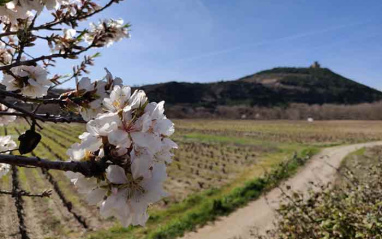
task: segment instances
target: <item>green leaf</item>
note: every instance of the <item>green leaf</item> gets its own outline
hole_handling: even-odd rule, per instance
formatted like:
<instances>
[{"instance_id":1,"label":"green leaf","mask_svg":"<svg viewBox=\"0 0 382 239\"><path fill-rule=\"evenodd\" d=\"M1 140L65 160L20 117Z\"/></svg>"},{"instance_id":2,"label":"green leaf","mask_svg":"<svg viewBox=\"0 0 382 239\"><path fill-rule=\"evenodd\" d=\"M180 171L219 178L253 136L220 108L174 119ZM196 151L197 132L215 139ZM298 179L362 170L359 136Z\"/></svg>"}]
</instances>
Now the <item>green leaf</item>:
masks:
<instances>
[{"instance_id":1,"label":"green leaf","mask_svg":"<svg viewBox=\"0 0 382 239\"><path fill-rule=\"evenodd\" d=\"M90 57L94 58L99 57L102 55L100 54L102 53L98 52L96 53Z\"/></svg>"}]
</instances>

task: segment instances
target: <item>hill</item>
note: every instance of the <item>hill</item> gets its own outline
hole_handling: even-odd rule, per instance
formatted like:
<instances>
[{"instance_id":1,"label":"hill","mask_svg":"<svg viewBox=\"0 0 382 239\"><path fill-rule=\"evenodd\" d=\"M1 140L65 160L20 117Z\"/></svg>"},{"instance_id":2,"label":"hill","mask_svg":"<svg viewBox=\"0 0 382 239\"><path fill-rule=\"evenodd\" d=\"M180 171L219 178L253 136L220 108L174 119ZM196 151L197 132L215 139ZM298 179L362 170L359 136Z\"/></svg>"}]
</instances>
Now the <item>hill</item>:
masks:
<instances>
[{"instance_id":1,"label":"hill","mask_svg":"<svg viewBox=\"0 0 382 239\"><path fill-rule=\"evenodd\" d=\"M145 91L151 101L166 100L166 114L172 118L224 118L235 119L239 118L254 119L306 119L311 117L315 119L345 119L382 120L382 92L348 79L325 68L316 67L304 68L281 67L263 71L231 81L223 81L211 83L196 83L172 82L149 85L139 87ZM39 108L39 113L46 113L59 114L61 109L48 105L44 105ZM61 94L63 90L55 89L49 97ZM30 107L27 103L24 107Z\"/></svg>"},{"instance_id":2,"label":"hill","mask_svg":"<svg viewBox=\"0 0 382 239\"><path fill-rule=\"evenodd\" d=\"M276 106L286 106L291 103L322 104L352 104L369 103L382 100L382 92L353 81L333 72L326 68L299 68L283 67L263 71L232 81L224 81L213 83L193 83L173 82L151 85L147 85L142 87L146 92L151 100L158 101L165 100L167 105L187 105L193 107L201 107L213 108L219 106L265 106L269 107Z\"/></svg>"}]
</instances>

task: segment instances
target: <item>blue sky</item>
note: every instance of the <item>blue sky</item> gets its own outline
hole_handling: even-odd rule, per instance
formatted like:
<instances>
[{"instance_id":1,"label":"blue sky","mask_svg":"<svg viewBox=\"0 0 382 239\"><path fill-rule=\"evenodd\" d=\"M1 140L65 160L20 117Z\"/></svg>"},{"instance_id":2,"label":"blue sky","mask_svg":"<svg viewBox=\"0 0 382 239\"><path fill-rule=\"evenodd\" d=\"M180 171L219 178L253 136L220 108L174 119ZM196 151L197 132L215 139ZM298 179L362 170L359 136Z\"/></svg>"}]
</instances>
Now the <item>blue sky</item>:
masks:
<instances>
[{"instance_id":1,"label":"blue sky","mask_svg":"<svg viewBox=\"0 0 382 239\"><path fill-rule=\"evenodd\" d=\"M263 70L279 66L308 66L317 59L322 65L344 76L373 87L382 90L382 1L358 1L348 0L344 1L322 0L318 1L302 0L289 1L255 0L125 0L96 18L106 17L121 18L132 24L132 38L117 43L110 47L101 50L102 57L97 59L95 66L91 68L91 77L95 79L103 76L105 66L115 75L122 77L126 85L139 85L170 81L207 82L222 80L231 80ZM74 61L68 61L59 65L57 70L61 72L69 71Z\"/></svg>"}]
</instances>

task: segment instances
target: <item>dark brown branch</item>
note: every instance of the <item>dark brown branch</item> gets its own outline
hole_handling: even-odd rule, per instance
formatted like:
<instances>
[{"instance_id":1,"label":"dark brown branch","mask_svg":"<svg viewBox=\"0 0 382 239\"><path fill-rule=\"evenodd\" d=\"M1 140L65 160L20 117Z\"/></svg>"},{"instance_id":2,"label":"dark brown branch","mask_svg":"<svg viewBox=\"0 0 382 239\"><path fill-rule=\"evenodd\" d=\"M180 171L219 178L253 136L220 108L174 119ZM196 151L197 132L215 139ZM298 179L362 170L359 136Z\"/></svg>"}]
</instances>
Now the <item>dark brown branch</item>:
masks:
<instances>
[{"instance_id":1,"label":"dark brown branch","mask_svg":"<svg viewBox=\"0 0 382 239\"><path fill-rule=\"evenodd\" d=\"M44 122L63 123L87 123L82 118L78 118L67 116L56 115L44 114L34 114L35 118ZM3 115L12 116L12 115L20 117L31 117L23 113L17 112L0 112L0 116Z\"/></svg>"},{"instance_id":2,"label":"dark brown branch","mask_svg":"<svg viewBox=\"0 0 382 239\"><path fill-rule=\"evenodd\" d=\"M68 19L64 19L59 21L47 23L36 27L33 27L32 30L40 30L42 29L51 30L52 27L64 23L64 20L69 22L75 20L77 21L85 19L90 17L104 10L109 7L115 2L118 2L114 0L110 0L106 5L101 8L90 13L79 17L73 16L72 18Z\"/></svg>"},{"instance_id":3,"label":"dark brown branch","mask_svg":"<svg viewBox=\"0 0 382 239\"><path fill-rule=\"evenodd\" d=\"M0 155L0 163L2 163L24 167L25 166L33 166L42 168L50 170L50 169L55 170L65 171L69 171L82 174L86 177L94 177L102 175L106 169L109 165L106 160L94 161L72 161L68 162L62 161L53 161L36 157L28 157L16 155Z\"/></svg>"},{"instance_id":4,"label":"dark brown branch","mask_svg":"<svg viewBox=\"0 0 382 239\"><path fill-rule=\"evenodd\" d=\"M0 103L4 105L8 108L14 109L15 110L19 112L0 112L0 115L13 115L21 117L28 117L35 121L35 120L39 120L43 122L65 123L69 123L73 122L80 123L87 123L81 118L76 118L57 115L43 114L38 114L31 112L28 111L24 109L23 108L8 102L0 98ZM52 99L53 102L56 99Z\"/></svg>"},{"instance_id":5,"label":"dark brown branch","mask_svg":"<svg viewBox=\"0 0 382 239\"><path fill-rule=\"evenodd\" d=\"M26 102L30 102L46 104L56 104L65 103L62 100L54 98L47 99L41 98L30 98L16 93L3 90L0 90L0 96L6 96L10 97Z\"/></svg>"},{"instance_id":6,"label":"dark brown branch","mask_svg":"<svg viewBox=\"0 0 382 239\"><path fill-rule=\"evenodd\" d=\"M33 119L34 121L34 119L38 119L42 121L44 121L45 120L38 118L40 117L36 117L33 113L26 110L20 107L6 101L2 99L0 99L0 103L4 105L8 108L10 108L20 112L24 114L24 115L29 117Z\"/></svg>"},{"instance_id":7,"label":"dark brown branch","mask_svg":"<svg viewBox=\"0 0 382 239\"><path fill-rule=\"evenodd\" d=\"M0 196L1 194L6 195L11 195L13 197L21 196L32 197L50 197L52 194L52 190L50 189L51 190L46 190L41 193L37 194L34 194L30 192L28 192L24 190L16 191L12 191L0 190Z\"/></svg>"},{"instance_id":8,"label":"dark brown branch","mask_svg":"<svg viewBox=\"0 0 382 239\"><path fill-rule=\"evenodd\" d=\"M57 58L67 58L74 57L83 53L96 46L93 44L85 48L76 52L66 53L63 54L59 53L48 55L44 55L33 59L22 61L17 61L11 64L0 66L0 71L6 71L11 69L14 67L24 65L35 65L37 61L50 60Z\"/></svg>"}]
</instances>

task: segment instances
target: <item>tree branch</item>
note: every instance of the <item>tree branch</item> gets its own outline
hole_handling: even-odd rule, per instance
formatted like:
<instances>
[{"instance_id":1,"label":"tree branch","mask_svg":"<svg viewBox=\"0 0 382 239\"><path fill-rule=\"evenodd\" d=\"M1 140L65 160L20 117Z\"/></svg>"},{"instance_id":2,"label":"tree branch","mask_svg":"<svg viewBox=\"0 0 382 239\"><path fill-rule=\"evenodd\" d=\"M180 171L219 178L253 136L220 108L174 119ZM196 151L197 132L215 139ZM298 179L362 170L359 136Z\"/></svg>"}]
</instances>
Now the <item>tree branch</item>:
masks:
<instances>
[{"instance_id":1,"label":"tree branch","mask_svg":"<svg viewBox=\"0 0 382 239\"><path fill-rule=\"evenodd\" d=\"M16 155L0 155L0 163L3 163L22 167L29 166L33 166L48 169L64 171L69 171L82 174L86 177L92 177L101 176L105 171L109 164L103 159L99 161L72 161L68 162L62 161L53 161L36 157L28 157Z\"/></svg>"},{"instance_id":2,"label":"tree branch","mask_svg":"<svg viewBox=\"0 0 382 239\"><path fill-rule=\"evenodd\" d=\"M64 19L60 21L55 21L48 23L35 27L32 28L32 30L43 30L41 29L51 30L52 27L64 23L64 20L69 22L73 20L79 21L90 17L102 11L111 6L114 2L119 2L115 0L110 0L106 5L101 8L90 13L79 17L72 17L69 19Z\"/></svg>"},{"instance_id":3,"label":"tree branch","mask_svg":"<svg viewBox=\"0 0 382 239\"><path fill-rule=\"evenodd\" d=\"M2 99L0 99L0 103L4 105L8 108L13 109L22 113L26 116L27 116L33 119L38 119L44 122L44 119L40 119L40 118L35 116L35 114L33 114L33 113L26 110L20 107L10 103Z\"/></svg>"},{"instance_id":4,"label":"tree branch","mask_svg":"<svg viewBox=\"0 0 382 239\"><path fill-rule=\"evenodd\" d=\"M21 100L21 101L28 102L40 103L47 104L56 104L65 103L65 102L59 99L53 98L48 99L40 98L30 98L16 93L3 90L0 90L0 96L6 96Z\"/></svg>"},{"instance_id":5,"label":"tree branch","mask_svg":"<svg viewBox=\"0 0 382 239\"><path fill-rule=\"evenodd\" d=\"M81 118L76 118L57 115L43 114L34 114L35 118L44 122L63 123L87 123ZM30 117L30 116L23 113L17 112L0 112L0 116L2 115L7 116L11 116L26 117Z\"/></svg>"},{"instance_id":6,"label":"tree branch","mask_svg":"<svg viewBox=\"0 0 382 239\"><path fill-rule=\"evenodd\" d=\"M57 58L67 58L76 56L82 54L82 53L87 51L95 46L92 44L85 48L76 52L68 53L60 54L62 53L57 53L49 55L45 55L35 58L29 60L21 61L17 61L8 65L0 66L0 71L6 71L18 66L25 65L34 65L36 62L44 60L51 60Z\"/></svg>"},{"instance_id":7,"label":"tree branch","mask_svg":"<svg viewBox=\"0 0 382 239\"><path fill-rule=\"evenodd\" d=\"M30 112L26 110L21 107L17 106L5 101L5 100L0 99L0 103L4 105L9 108L13 109L20 112L0 112L0 115L12 115L31 118L33 120L39 120L43 122L65 123L69 123L73 122L80 123L85 123L87 122L82 119L78 119L70 117L58 116L47 114L36 114L32 112Z\"/></svg>"},{"instance_id":8,"label":"tree branch","mask_svg":"<svg viewBox=\"0 0 382 239\"><path fill-rule=\"evenodd\" d=\"M71 18L68 20L81 20L88 18L104 10L109 7L115 2L117 3L119 1L114 0L110 0L106 5L99 9L94 11L94 12L78 17L75 17L75 16ZM32 27L31 30L55 30L63 30L61 29L56 29L51 27L62 24L64 24L64 21L62 20L58 21L53 21L36 27ZM19 32L17 31L8 31L0 34L0 38L8 36L15 35ZM67 20L69 19L66 19L63 20Z\"/></svg>"}]
</instances>

